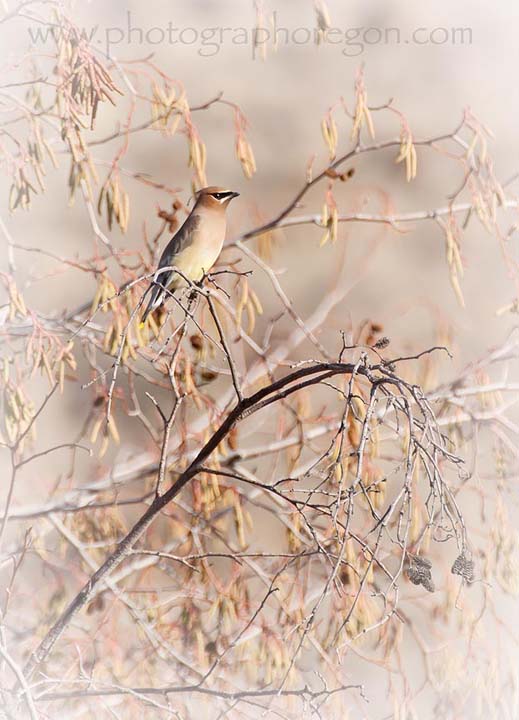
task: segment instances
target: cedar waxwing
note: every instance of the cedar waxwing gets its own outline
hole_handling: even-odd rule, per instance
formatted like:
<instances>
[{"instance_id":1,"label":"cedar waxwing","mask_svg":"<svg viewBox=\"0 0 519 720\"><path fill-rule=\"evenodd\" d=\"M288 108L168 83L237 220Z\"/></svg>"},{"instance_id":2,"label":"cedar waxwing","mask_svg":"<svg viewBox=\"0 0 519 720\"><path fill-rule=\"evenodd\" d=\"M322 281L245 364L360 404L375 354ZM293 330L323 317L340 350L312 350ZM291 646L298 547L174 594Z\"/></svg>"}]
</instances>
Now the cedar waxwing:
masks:
<instances>
[{"instance_id":1,"label":"cedar waxwing","mask_svg":"<svg viewBox=\"0 0 519 720\"><path fill-rule=\"evenodd\" d=\"M176 266L183 275L194 283L199 282L215 263L221 253L226 231L226 210L231 200L240 194L217 186L211 186L202 189L196 193L195 205L183 224L172 238L161 255L158 268ZM165 287L170 292L186 284L184 278L173 270L167 270L155 276L152 284L151 296L142 318L141 325L145 322L149 313L161 305L168 296Z\"/></svg>"}]
</instances>

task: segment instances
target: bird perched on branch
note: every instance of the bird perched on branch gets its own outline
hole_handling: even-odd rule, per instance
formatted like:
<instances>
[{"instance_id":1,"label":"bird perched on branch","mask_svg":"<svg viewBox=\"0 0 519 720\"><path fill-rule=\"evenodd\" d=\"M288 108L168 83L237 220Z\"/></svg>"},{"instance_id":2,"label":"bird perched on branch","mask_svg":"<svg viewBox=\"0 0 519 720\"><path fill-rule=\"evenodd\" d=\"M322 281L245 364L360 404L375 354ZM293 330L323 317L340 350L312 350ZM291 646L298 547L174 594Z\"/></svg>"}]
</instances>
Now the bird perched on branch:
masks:
<instances>
[{"instance_id":1,"label":"bird perched on branch","mask_svg":"<svg viewBox=\"0 0 519 720\"><path fill-rule=\"evenodd\" d=\"M199 282L215 263L221 253L226 231L226 211L231 200L240 194L215 185L201 189L196 194L196 199L192 211L168 244L160 257L158 269L176 267L180 272L170 269L157 273L151 285L151 295L142 318L141 327L145 322L149 313L159 307L175 289L186 285L186 278L193 283Z\"/></svg>"}]
</instances>

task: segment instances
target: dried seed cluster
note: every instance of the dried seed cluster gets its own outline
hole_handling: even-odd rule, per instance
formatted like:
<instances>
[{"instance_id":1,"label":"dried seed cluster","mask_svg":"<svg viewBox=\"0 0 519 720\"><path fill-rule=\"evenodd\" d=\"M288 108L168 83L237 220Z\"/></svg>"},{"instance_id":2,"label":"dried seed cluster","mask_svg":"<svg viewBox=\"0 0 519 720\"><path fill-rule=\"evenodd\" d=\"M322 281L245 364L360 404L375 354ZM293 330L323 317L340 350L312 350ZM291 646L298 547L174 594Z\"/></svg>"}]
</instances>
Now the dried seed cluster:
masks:
<instances>
[{"instance_id":1,"label":"dried seed cluster","mask_svg":"<svg viewBox=\"0 0 519 720\"><path fill-rule=\"evenodd\" d=\"M407 576L412 583L416 585L421 585L430 592L434 592L435 588L432 578L432 563L427 558L420 556L412 556L410 559L410 565L407 570Z\"/></svg>"},{"instance_id":2,"label":"dried seed cluster","mask_svg":"<svg viewBox=\"0 0 519 720\"><path fill-rule=\"evenodd\" d=\"M474 578L474 561L470 559L463 553L459 554L453 564L451 569L451 573L456 575L460 575L465 581L469 583L473 582Z\"/></svg>"},{"instance_id":3,"label":"dried seed cluster","mask_svg":"<svg viewBox=\"0 0 519 720\"><path fill-rule=\"evenodd\" d=\"M405 161L406 177L407 182L409 182L416 177L417 171L417 157L416 148L413 141L413 136L411 131L407 125L407 123L403 123L401 131L400 140L401 144L399 153L395 160L397 164Z\"/></svg>"},{"instance_id":4,"label":"dried seed cluster","mask_svg":"<svg viewBox=\"0 0 519 720\"><path fill-rule=\"evenodd\" d=\"M362 128L365 124L372 139L375 137L375 132L372 118L367 99L367 93L365 85L363 73L361 69L357 74L355 85L355 106L352 130L351 131L351 138L356 141L359 140Z\"/></svg>"},{"instance_id":5,"label":"dried seed cluster","mask_svg":"<svg viewBox=\"0 0 519 720\"><path fill-rule=\"evenodd\" d=\"M130 204L129 195L121 184L119 175L116 171L112 171L100 190L97 206L98 213L101 215L103 211L103 207L105 208L108 226L111 231L113 222L115 220L123 233L127 231L130 212Z\"/></svg>"},{"instance_id":6,"label":"dried seed cluster","mask_svg":"<svg viewBox=\"0 0 519 720\"><path fill-rule=\"evenodd\" d=\"M235 322L237 327L240 328L242 324L242 317L245 310L247 318L247 332L250 336L254 331L257 316L263 314L263 309L257 294L250 286L247 277L241 278L241 292L236 307Z\"/></svg>"},{"instance_id":7,"label":"dried seed cluster","mask_svg":"<svg viewBox=\"0 0 519 720\"><path fill-rule=\"evenodd\" d=\"M320 222L321 227L325 227L325 231L322 236L320 242L320 248L330 241L335 244L338 234L338 210L336 202L330 187L327 192L325 201L322 207Z\"/></svg>"},{"instance_id":8,"label":"dried seed cluster","mask_svg":"<svg viewBox=\"0 0 519 720\"><path fill-rule=\"evenodd\" d=\"M238 160L240 161L243 172L246 178L250 179L256 171L256 163L253 150L246 136L247 124L246 118L238 107L234 105L235 144L235 149Z\"/></svg>"},{"instance_id":9,"label":"dried seed cluster","mask_svg":"<svg viewBox=\"0 0 519 720\"><path fill-rule=\"evenodd\" d=\"M169 137L173 136L176 132L184 114L189 111L188 103L183 89L179 91L176 87L165 82L163 86L159 85L156 81L152 81L152 92L151 111L153 123L152 127L160 131Z\"/></svg>"}]
</instances>

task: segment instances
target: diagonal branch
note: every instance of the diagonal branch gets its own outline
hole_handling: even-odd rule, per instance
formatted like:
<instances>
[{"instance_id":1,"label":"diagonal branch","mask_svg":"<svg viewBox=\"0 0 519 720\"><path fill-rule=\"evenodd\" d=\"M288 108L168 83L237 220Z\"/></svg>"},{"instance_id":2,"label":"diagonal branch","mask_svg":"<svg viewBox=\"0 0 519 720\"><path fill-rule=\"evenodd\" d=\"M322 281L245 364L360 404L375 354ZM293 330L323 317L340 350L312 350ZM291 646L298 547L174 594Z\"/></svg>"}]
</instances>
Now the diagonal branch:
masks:
<instances>
[{"instance_id":1,"label":"diagonal branch","mask_svg":"<svg viewBox=\"0 0 519 720\"><path fill-rule=\"evenodd\" d=\"M357 367L350 363L318 363L311 366L300 368L239 401L186 469L180 475L176 481L164 494L157 496L149 507L119 544L116 549L89 579L45 636L38 647L32 654L24 670L25 677L29 678L40 663L47 658L54 645L68 626L75 615L87 604L99 584L107 578L131 552L136 543L143 535L156 517L200 471L205 462L239 421L257 411L266 405L288 396L309 384L318 384L322 379L341 374L351 374ZM355 370L373 383L395 382L393 380L379 377L373 378L369 369L364 366Z\"/></svg>"}]
</instances>

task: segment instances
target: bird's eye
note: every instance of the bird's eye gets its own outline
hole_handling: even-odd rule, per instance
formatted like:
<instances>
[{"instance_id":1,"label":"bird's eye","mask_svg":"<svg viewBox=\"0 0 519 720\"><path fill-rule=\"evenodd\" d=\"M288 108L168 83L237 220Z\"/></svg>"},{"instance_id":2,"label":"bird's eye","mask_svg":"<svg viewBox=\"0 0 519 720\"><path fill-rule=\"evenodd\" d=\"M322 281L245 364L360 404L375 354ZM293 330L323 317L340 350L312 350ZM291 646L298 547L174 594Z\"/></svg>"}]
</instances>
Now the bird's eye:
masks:
<instances>
[{"instance_id":1,"label":"bird's eye","mask_svg":"<svg viewBox=\"0 0 519 720\"><path fill-rule=\"evenodd\" d=\"M217 192L211 193L211 196L215 199L219 201L226 200L224 199L235 197L236 195L237 194L230 191L219 191Z\"/></svg>"}]
</instances>

